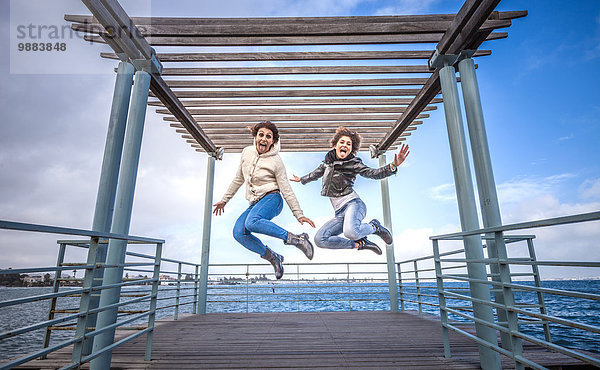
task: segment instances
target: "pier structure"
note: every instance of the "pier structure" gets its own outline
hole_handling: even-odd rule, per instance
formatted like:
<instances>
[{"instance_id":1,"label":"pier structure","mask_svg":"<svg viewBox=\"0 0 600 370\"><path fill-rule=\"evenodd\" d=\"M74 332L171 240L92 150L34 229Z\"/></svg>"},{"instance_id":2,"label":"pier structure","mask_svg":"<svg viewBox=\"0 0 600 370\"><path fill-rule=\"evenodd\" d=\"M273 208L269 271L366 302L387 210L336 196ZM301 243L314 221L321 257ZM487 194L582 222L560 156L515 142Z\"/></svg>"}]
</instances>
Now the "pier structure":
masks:
<instances>
[{"instance_id":1,"label":"pier structure","mask_svg":"<svg viewBox=\"0 0 600 370\"><path fill-rule=\"evenodd\" d=\"M158 100L150 103L166 107L156 112L169 115L164 119L179 122L174 125L197 150L207 153L207 175L200 273L200 298L196 312L205 314L209 261L211 212L215 159L221 159L224 152L238 152L248 144L246 125L269 119L281 127L283 138L292 138L296 143L282 141L282 151L328 151L331 129L342 123L355 129L372 128L365 140L373 157L379 157L382 164L385 160L385 152L399 143L428 115L422 112L435 108L436 96L442 91L463 232L479 229L474 193L457 91L455 65L462 62L464 72L469 74L465 104L473 111L481 110L471 57L491 54L489 50L477 51L483 41L507 36L492 31L510 26L511 19L524 16L527 12L493 12L499 0L473 2L467 1L457 15L376 17L236 19L131 19L116 1L96 2L84 0L94 17L66 16L75 29L91 33L90 40L107 43L115 54L103 53L102 57L119 59L137 69L129 118L126 149L121 176L130 180L118 182L117 199L121 193L126 200L118 201L112 228L115 233L127 234L130 220L146 101L150 86ZM164 81L163 62L213 61L334 60L341 64L346 60L406 59L424 60L425 66L404 66L407 70L429 73L429 78L420 82L410 78L389 79L325 80L248 81L198 80ZM219 45L273 45L274 35L289 37L285 44L299 45L348 43L358 31L372 40L354 40L360 44L391 43L388 36L395 35L394 45L439 41L434 51L286 52L242 53L156 53L146 38L163 37L162 45L191 46L211 42L194 36L220 38ZM489 170L477 178L487 178L492 174L483 122L483 114L469 114L470 128L484 134L472 134L474 156L480 159L475 171ZM386 247L391 312L398 312L393 244ZM481 237L474 235L464 238L466 259L483 259ZM500 367L499 353L480 345L481 364L485 369ZM120 240L108 245L107 263L124 263L125 245ZM112 325L118 320L116 310L100 312L97 324L89 317L87 327ZM331 89L338 86L354 86L362 84L369 86L423 85L420 89ZM470 284L472 297L486 301L491 299L489 285L474 282ZM389 190L386 181L381 183L385 226L391 228L391 211L389 206ZM468 275L475 280L487 280L485 265L481 263L467 263ZM475 318L493 322L491 306L473 302ZM477 335L489 343L495 341L496 333L492 328L476 323ZM99 303L106 305L118 302L120 289L102 291ZM100 349L112 343L115 330L109 330L93 338ZM103 285L116 283L124 272L117 268L104 271ZM368 107L379 102L378 96L392 96L392 104L404 104L388 110ZM278 97L312 98L312 106L298 108L299 99L290 99L282 110ZM346 99L344 103L353 107L323 108L337 105L339 96L362 96L366 100ZM210 101L218 97L234 101L245 100L236 110L226 108L228 103ZM240 91L200 90L207 87L251 87L257 89ZM91 361L100 368L110 363L110 354L104 354ZM520 344L503 335L503 345L518 353ZM272 98L262 103L276 108L255 109L247 108L263 97ZM114 94L122 99L116 105L125 105L129 97L121 93L118 84ZM371 77L377 72L375 66L365 66L361 74ZM497 197L487 196L487 203L498 209ZM327 90L302 90L297 87L307 86L332 88ZM107 146L105 156L121 157L110 153L120 148ZM264 86L286 87L290 90L267 90ZM498 299L512 298L510 288ZM409 96L403 101L394 101L396 96ZM175 91L171 88L189 88L193 90ZM311 137L311 143L296 138ZM489 250L500 247L490 242ZM482 191L495 195L495 189ZM199 99L182 102L179 98ZM350 109L361 113L348 115ZM479 185L494 186L493 181ZM245 75L246 71L230 72ZM320 66L304 68L318 70Z\"/></svg>"},{"instance_id":2,"label":"pier structure","mask_svg":"<svg viewBox=\"0 0 600 370\"><path fill-rule=\"evenodd\" d=\"M416 131L439 102L444 105L462 232L457 235L433 237L443 336L443 353L439 354L442 366L450 364L449 329L465 334L477 344L477 362L465 365L497 370L504 367L500 354L508 356L517 370L533 364L524 355L514 295L493 174L473 58L492 54L490 50L479 50L483 41L507 38L507 32L496 32L511 25L512 19L524 17L527 11L495 12L499 0L466 1L457 14L294 18L130 18L116 0L82 0L93 15L65 15L74 30L86 32L85 40L109 45L114 52L100 54L119 63L92 232L77 234L91 237L86 272L80 305L71 357L72 368L89 361L91 369L105 369L111 366L121 289L136 178L147 104L155 108L194 150L207 155L206 189L200 266L196 266L198 297L194 307L202 326L206 321L209 268L211 212L215 167L226 153L236 153L252 143L246 126L266 119L276 123L281 131L281 152L329 151L329 139L340 124L365 134L365 143L372 157L385 164L385 152L394 149ZM458 330L447 319L442 266L437 242L447 237L462 240L466 269L474 333ZM162 53L154 49L165 46L196 47L215 46L297 46L312 47L320 45L359 45L373 47L370 51L340 51L206 52ZM404 302L398 291L402 272L398 270L392 244L385 248L390 314L400 314ZM316 61L313 65L273 67L174 67L174 63L238 61L269 63L284 61ZM476 179L484 222L483 230L478 220L473 183L456 78L461 82ZM387 180L381 182L385 226L391 229L393 224ZM150 361L155 318L151 313L146 334L145 361ZM290 79L231 80L229 76L264 76L294 77ZM403 47L410 44L436 45L432 50L415 50ZM319 79L328 74L349 74L353 79ZM593 214L562 222L598 220L598 214ZM411 60L405 65L377 64L386 60ZM154 263L153 289L157 289L159 267ZM156 260L160 260L162 241L148 240L157 243ZM362 65L347 65L346 61L367 61ZM374 316L373 320L387 320L390 316ZM593 357L574 357L595 363ZM330 362L337 367L354 363ZM361 314L349 315L349 323ZM333 61L329 67L318 62ZM111 241L101 243L102 235ZM485 267L490 267L491 282ZM310 74L312 79L297 77ZM397 76L380 78L381 74ZM91 293L100 289L100 296ZM483 240L488 254L485 258ZM291 342L289 352L295 353ZM211 80L196 76L211 76Z\"/></svg>"}]
</instances>

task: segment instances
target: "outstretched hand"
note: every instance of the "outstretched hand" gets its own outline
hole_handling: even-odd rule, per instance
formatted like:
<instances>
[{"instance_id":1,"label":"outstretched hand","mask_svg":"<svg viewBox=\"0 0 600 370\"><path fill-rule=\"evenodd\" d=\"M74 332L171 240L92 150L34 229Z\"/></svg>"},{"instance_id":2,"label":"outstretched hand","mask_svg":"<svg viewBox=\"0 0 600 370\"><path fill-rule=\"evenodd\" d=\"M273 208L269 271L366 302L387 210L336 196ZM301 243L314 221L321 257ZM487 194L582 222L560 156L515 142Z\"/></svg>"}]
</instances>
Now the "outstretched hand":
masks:
<instances>
[{"instance_id":1,"label":"outstretched hand","mask_svg":"<svg viewBox=\"0 0 600 370\"><path fill-rule=\"evenodd\" d=\"M402 145L399 152L398 153L394 155L394 159L392 163L393 165L397 167L401 165L405 160L408 156L410 152L407 144L402 144Z\"/></svg>"},{"instance_id":2,"label":"outstretched hand","mask_svg":"<svg viewBox=\"0 0 600 370\"><path fill-rule=\"evenodd\" d=\"M213 211L213 214L217 216L222 215L220 214L224 213L224 208L227 202L221 201L216 203L213 206L215 207Z\"/></svg>"},{"instance_id":3,"label":"outstretched hand","mask_svg":"<svg viewBox=\"0 0 600 370\"><path fill-rule=\"evenodd\" d=\"M301 182L301 179L296 175L294 174L292 175L293 177L289 179L290 181L297 182Z\"/></svg>"},{"instance_id":4,"label":"outstretched hand","mask_svg":"<svg viewBox=\"0 0 600 370\"><path fill-rule=\"evenodd\" d=\"M306 223L305 222L312 226L314 229L315 227L315 225L313 221L306 217L301 217L297 220L302 224Z\"/></svg>"}]
</instances>

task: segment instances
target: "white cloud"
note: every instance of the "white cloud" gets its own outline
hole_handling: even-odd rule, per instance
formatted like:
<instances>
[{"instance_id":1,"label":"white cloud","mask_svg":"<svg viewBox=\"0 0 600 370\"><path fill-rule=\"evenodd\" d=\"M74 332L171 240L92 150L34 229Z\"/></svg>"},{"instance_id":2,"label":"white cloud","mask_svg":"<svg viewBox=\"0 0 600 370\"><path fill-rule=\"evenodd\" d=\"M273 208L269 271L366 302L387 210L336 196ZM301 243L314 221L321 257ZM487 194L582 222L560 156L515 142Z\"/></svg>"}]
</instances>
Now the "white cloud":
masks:
<instances>
[{"instance_id":1,"label":"white cloud","mask_svg":"<svg viewBox=\"0 0 600 370\"><path fill-rule=\"evenodd\" d=\"M433 187L429 189L428 194L432 199L444 202L456 201L456 196L454 184L448 183L449 184L444 184Z\"/></svg>"},{"instance_id":2,"label":"white cloud","mask_svg":"<svg viewBox=\"0 0 600 370\"><path fill-rule=\"evenodd\" d=\"M569 140L575 138L575 135L572 133L569 134L569 135L558 138L558 141L564 141Z\"/></svg>"},{"instance_id":3,"label":"white cloud","mask_svg":"<svg viewBox=\"0 0 600 370\"><path fill-rule=\"evenodd\" d=\"M558 184L568 179L575 177L576 175L568 173L544 177L536 177L532 176L526 177L517 177L497 186L499 200L501 204L516 203L521 202L525 199L548 194Z\"/></svg>"},{"instance_id":4,"label":"white cloud","mask_svg":"<svg viewBox=\"0 0 600 370\"><path fill-rule=\"evenodd\" d=\"M580 195L583 199L600 199L600 178L596 179L589 179L584 181L581 185L578 190Z\"/></svg>"}]
</instances>

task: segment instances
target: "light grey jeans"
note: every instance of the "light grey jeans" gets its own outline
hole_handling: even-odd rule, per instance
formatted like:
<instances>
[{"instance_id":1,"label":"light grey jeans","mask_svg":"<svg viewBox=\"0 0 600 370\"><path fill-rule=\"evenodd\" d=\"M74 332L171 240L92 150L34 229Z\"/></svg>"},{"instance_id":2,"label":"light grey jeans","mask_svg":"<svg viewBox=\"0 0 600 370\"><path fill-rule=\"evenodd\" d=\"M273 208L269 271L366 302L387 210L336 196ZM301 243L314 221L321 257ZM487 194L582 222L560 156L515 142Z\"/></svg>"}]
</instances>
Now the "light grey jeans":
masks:
<instances>
[{"instance_id":1,"label":"light grey jeans","mask_svg":"<svg viewBox=\"0 0 600 370\"><path fill-rule=\"evenodd\" d=\"M315 236L315 243L319 248L336 249L352 249L355 245L354 241L361 239L366 236L375 232L374 226L370 224L361 222L366 215L367 207L359 197L350 201L337 211L334 218L326 222L317 232ZM344 237L338 236L343 233Z\"/></svg>"}]
</instances>

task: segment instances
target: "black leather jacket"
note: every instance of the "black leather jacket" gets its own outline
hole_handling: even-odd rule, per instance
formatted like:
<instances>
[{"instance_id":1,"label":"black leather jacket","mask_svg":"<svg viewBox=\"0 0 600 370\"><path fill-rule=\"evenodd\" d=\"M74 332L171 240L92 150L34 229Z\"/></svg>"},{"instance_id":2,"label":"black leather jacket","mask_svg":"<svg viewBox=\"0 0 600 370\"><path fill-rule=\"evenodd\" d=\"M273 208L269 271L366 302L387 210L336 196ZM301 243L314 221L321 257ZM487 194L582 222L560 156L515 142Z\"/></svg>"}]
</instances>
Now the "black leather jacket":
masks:
<instances>
[{"instance_id":1,"label":"black leather jacket","mask_svg":"<svg viewBox=\"0 0 600 370\"><path fill-rule=\"evenodd\" d=\"M386 165L380 168L376 169L371 168L364 164L360 158L356 157L347 160L336 160L329 163L323 161L320 166L300 179L302 184L314 181L323 176L321 195L329 197L337 197L346 195L352 192L357 173L366 178L377 179L382 179L396 173L397 169L393 170L391 164Z\"/></svg>"}]
</instances>

